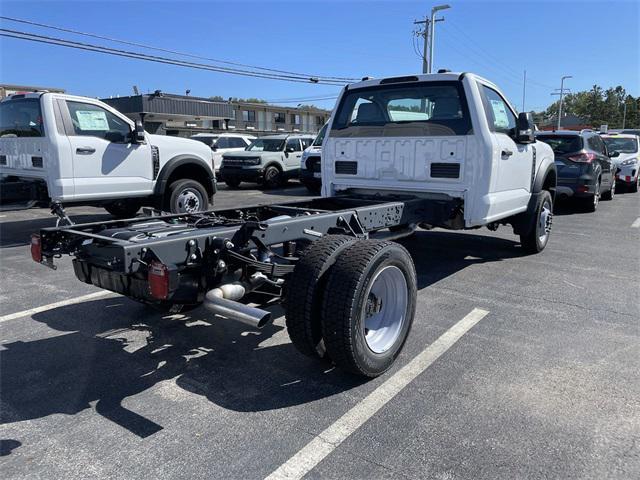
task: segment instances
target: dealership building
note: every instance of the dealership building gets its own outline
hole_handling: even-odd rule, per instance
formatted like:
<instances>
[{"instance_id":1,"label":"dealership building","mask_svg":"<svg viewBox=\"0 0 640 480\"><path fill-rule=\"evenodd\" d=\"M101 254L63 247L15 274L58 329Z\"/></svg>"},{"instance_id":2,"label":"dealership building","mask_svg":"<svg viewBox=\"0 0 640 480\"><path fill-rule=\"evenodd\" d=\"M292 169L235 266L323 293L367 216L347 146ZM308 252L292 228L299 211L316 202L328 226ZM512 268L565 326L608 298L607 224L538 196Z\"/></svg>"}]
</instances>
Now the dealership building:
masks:
<instances>
[{"instance_id":1,"label":"dealership building","mask_svg":"<svg viewBox=\"0 0 640 480\"><path fill-rule=\"evenodd\" d=\"M172 94L157 91L151 94L147 94L101 99L133 120L142 120L147 131L154 133L182 136L188 136L202 132L219 132L232 131L256 134L295 132L317 133L329 117L331 111L310 107L287 107L267 104L231 101L217 101L206 98Z\"/></svg>"}]
</instances>

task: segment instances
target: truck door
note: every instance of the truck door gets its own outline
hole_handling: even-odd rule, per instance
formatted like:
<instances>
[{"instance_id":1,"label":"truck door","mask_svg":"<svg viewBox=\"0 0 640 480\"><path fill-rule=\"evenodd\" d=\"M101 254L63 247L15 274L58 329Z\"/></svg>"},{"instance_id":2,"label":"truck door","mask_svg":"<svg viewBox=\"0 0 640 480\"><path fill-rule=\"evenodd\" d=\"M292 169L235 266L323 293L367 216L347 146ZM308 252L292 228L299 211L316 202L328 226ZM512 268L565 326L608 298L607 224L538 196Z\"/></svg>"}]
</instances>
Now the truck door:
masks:
<instances>
[{"instance_id":1,"label":"truck door","mask_svg":"<svg viewBox=\"0 0 640 480\"><path fill-rule=\"evenodd\" d=\"M67 100L68 118L66 129L72 151L75 195L78 200L89 200L93 198L117 198L143 196L152 194L153 178L153 162L150 144L131 144L131 126L129 122L97 104Z\"/></svg>"},{"instance_id":2,"label":"truck door","mask_svg":"<svg viewBox=\"0 0 640 480\"><path fill-rule=\"evenodd\" d=\"M498 156L497 175L492 184L492 190L496 195L495 199L503 211L522 208L527 206L530 194L534 156L534 146L527 144L517 144L511 136L515 130L517 117L509 105L499 93L486 85L480 84L485 111L490 129L493 133L498 152L493 154Z\"/></svg>"},{"instance_id":3,"label":"truck door","mask_svg":"<svg viewBox=\"0 0 640 480\"><path fill-rule=\"evenodd\" d=\"M287 170L298 169L300 168L300 164L302 152L301 144L300 143L300 139L296 138L291 138L287 140L285 148L286 155L285 156L285 163Z\"/></svg>"}]
</instances>

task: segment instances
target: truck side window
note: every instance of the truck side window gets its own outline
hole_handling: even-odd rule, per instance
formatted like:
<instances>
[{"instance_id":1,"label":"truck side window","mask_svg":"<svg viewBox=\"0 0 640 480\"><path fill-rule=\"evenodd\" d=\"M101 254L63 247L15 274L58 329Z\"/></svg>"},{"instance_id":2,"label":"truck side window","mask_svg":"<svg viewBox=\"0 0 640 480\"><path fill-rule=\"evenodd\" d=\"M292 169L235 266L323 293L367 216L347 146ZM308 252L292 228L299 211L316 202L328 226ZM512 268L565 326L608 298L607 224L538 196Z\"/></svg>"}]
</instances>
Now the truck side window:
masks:
<instances>
[{"instance_id":1,"label":"truck side window","mask_svg":"<svg viewBox=\"0 0 640 480\"><path fill-rule=\"evenodd\" d=\"M131 129L128 123L118 117L110 112L96 105L85 103L70 101L66 101L73 126L75 135L99 137L112 142L124 142L128 141L131 133Z\"/></svg>"},{"instance_id":2,"label":"truck side window","mask_svg":"<svg viewBox=\"0 0 640 480\"><path fill-rule=\"evenodd\" d=\"M301 151L300 142L298 139L288 139L286 145L286 150L291 149L296 152Z\"/></svg>"},{"instance_id":3,"label":"truck side window","mask_svg":"<svg viewBox=\"0 0 640 480\"><path fill-rule=\"evenodd\" d=\"M490 129L495 132L508 134L516 125L516 118L505 100L494 90L484 85L480 84L483 93L486 100L484 103L485 112Z\"/></svg>"}]
</instances>

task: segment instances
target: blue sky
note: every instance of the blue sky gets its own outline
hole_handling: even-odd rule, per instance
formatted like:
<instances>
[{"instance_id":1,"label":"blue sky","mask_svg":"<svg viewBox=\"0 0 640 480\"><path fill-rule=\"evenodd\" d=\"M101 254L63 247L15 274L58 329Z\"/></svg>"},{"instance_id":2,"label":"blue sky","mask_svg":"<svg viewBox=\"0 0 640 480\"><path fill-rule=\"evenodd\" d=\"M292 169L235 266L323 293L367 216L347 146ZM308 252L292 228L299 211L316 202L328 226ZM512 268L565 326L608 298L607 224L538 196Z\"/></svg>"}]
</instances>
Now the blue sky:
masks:
<instances>
[{"instance_id":1,"label":"blue sky","mask_svg":"<svg viewBox=\"0 0 640 480\"><path fill-rule=\"evenodd\" d=\"M405 1L218 1L110 1L41 2L0 0L1 14L214 58L291 71L344 77L383 76L420 72L421 62L412 45L413 21L425 15L433 5L447 2ZM574 75L566 84L574 91L589 89L594 83L605 87L622 85L634 96L640 95L640 9L638 1L519 1L499 2L450 0L451 9L442 12L446 20L437 24L435 67L477 72L499 84L515 105L522 107L522 70L527 69L526 110L544 108L554 100L550 92L559 85L561 75ZM336 94L338 87L254 79L139 61L0 37L0 82L61 87L74 94L102 97L131 94L133 84L144 92L158 90L181 94L188 88L194 96L252 97L277 100ZM2 21L2 28L32 32L139 51L143 49ZM334 100L314 103L331 109Z\"/></svg>"}]
</instances>

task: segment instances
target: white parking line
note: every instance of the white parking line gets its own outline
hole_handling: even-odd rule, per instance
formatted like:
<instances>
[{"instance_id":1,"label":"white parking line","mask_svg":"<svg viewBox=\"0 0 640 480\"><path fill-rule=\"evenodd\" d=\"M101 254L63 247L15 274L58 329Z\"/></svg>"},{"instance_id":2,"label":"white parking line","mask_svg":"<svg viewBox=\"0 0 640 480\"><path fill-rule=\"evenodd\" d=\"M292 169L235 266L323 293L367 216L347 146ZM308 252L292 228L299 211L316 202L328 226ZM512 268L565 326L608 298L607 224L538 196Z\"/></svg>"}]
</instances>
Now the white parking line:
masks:
<instances>
[{"instance_id":1,"label":"white parking line","mask_svg":"<svg viewBox=\"0 0 640 480\"><path fill-rule=\"evenodd\" d=\"M631 224L631 228L640 228L640 217L639 217Z\"/></svg>"},{"instance_id":2,"label":"white parking line","mask_svg":"<svg viewBox=\"0 0 640 480\"><path fill-rule=\"evenodd\" d=\"M267 477L266 480L295 479L300 479L310 471L379 410L399 393L406 386L430 366L476 324L490 312L476 308L448 330L410 362L402 368L336 421L317 436L297 453Z\"/></svg>"},{"instance_id":3,"label":"white parking line","mask_svg":"<svg viewBox=\"0 0 640 480\"><path fill-rule=\"evenodd\" d=\"M110 295L117 295L113 292L104 290L65 300L34 308L11 314L8 314L0 317L0 323L11 320L40 313L55 308L80 303L84 301L100 298Z\"/></svg>"}]
</instances>

